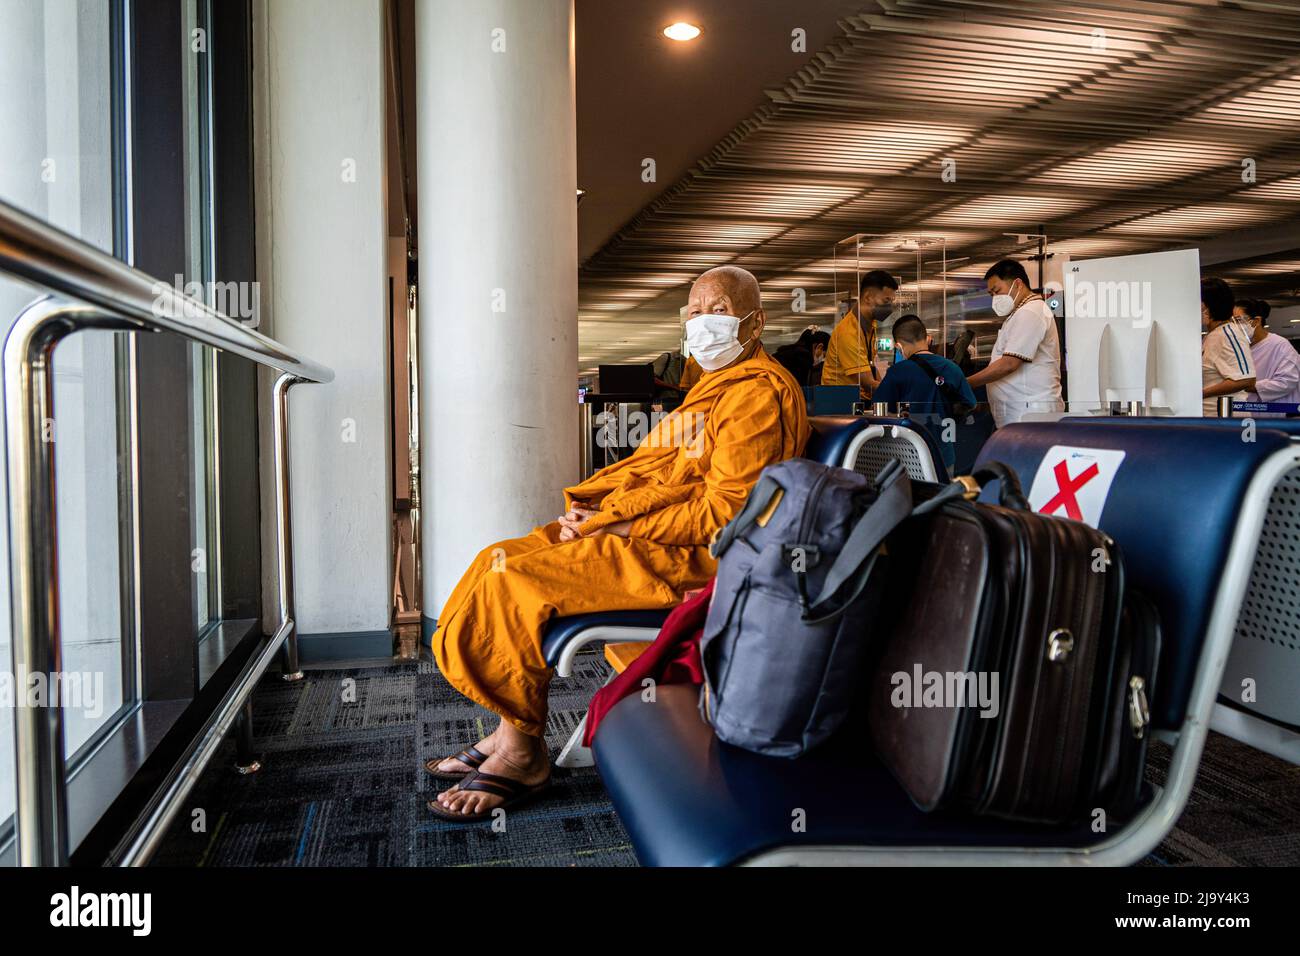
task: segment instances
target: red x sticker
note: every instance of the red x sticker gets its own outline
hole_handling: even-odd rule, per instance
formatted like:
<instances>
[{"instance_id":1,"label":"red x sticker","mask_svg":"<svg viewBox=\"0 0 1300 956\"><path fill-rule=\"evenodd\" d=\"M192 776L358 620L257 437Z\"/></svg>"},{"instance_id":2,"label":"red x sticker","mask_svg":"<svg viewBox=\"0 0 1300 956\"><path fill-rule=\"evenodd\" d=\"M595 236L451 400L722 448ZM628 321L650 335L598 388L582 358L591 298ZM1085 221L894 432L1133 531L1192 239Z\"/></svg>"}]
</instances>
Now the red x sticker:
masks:
<instances>
[{"instance_id":1,"label":"red x sticker","mask_svg":"<svg viewBox=\"0 0 1300 956\"><path fill-rule=\"evenodd\" d=\"M1044 457L1037 470L1029 495L1030 505L1039 513L1064 517L1098 527L1115 476L1125 456L1125 451L1064 446L1052 446Z\"/></svg>"}]
</instances>

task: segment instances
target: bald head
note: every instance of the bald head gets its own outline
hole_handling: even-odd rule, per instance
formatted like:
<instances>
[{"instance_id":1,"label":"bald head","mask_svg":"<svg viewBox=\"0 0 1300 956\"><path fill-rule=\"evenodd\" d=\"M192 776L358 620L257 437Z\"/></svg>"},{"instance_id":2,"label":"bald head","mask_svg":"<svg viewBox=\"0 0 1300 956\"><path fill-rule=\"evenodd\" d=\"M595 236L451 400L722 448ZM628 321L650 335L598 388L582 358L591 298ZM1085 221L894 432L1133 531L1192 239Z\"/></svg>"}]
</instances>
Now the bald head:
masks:
<instances>
[{"instance_id":1,"label":"bald head","mask_svg":"<svg viewBox=\"0 0 1300 956\"><path fill-rule=\"evenodd\" d=\"M689 300L692 307L697 303L725 298L731 307L731 314L744 318L748 313L761 309L761 291L757 279L745 269L735 266L721 266L704 272L693 284ZM701 307L700 312L718 311L708 307Z\"/></svg>"},{"instance_id":2,"label":"bald head","mask_svg":"<svg viewBox=\"0 0 1300 956\"><path fill-rule=\"evenodd\" d=\"M737 339L744 347L740 355L731 364L747 361L761 348L760 336L765 325L765 314L762 309L761 292L757 279L748 271L735 266L721 266L703 273L691 287L688 303L688 320L703 315L732 316L740 320Z\"/></svg>"}]
</instances>

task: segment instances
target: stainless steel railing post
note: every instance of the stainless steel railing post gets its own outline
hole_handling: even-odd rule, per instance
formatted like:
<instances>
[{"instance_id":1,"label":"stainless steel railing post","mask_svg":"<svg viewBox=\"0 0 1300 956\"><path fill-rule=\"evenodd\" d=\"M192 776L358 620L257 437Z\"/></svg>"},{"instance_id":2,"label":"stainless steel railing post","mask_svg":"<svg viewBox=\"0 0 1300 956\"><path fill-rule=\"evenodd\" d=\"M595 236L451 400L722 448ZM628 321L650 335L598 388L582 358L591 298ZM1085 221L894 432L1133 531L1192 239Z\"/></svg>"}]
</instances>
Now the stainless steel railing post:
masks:
<instances>
[{"instance_id":1,"label":"stainless steel railing post","mask_svg":"<svg viewBox=\"0 0 1300 956\"><path fill-rule=\"evenodd\" d=\"M62 654L59 613L55 468L56 428L53 403L52 357L55 346L68 335L83 328L131 328L135 326L90 307L43 298L23 309L4 344L4 415L10 559L10 608L13 648L17 862L23 866L53 866L67 863L69 848L62 706L59 700Z\"/></svg>"},{"instance_id":2,"label":"stainless steel railing post","mask_svg":"<svg viewBox=\"0 0 1300 956\"><path fill-rule=\"evenodd\" d=\"M298 651L294 599L292 521L290 495L290 452L288 426L288 399L290 388L304 380L291 373L284 373L277 377L272 391L274 411L273 417L275 496L276 500L276 541L278 572L278 600L281 626L289 625L282 656L282 679L290 681L303 678Z\"/></svg>"}]
</instances>

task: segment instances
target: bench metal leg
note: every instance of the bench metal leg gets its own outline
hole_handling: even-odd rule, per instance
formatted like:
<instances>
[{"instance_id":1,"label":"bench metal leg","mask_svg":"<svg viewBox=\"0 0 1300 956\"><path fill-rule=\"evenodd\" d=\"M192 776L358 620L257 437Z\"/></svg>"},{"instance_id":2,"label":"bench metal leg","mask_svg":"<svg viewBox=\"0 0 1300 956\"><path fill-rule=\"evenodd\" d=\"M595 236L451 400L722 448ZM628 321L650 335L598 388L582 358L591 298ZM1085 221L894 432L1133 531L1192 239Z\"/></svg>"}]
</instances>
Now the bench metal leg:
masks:
<instances>
[{"instance_id":1,"label":"bench metal leg","mask_svg":"<svg viewBox=\"0 0 1300 956\"><path fill-rule=\"evenodd\" d=\"M586 731L587 715L585 714L562 748L554 763L556 766L570 769L575 768L589 767L594 765L594 758L589 748L583 745L583 738ZM610 673L605 682L607 686L617 675L611 668Z\"/></svg>"},{"instance_id":2,"label":"bench metal leg","mask_svg":"<svg viewBox=\"0 0 1300 956\"><path fill-rule=\"evenodd\" d=\"M586 728L587 718L585 713L575 730L563 747L555 762L556 766L567 768L588 767L594 765L594 759L589 748L585 747L582 743Z\"/></svg>"},{"instance_id":3,"label":"bench metal leg","mask_svg":"<svg viewBox=\"0 0 1300 956\"><path fill-rule=\"evenodd\" d=\"M252 725L253 716L251 699L245 703L237 720L235 731L237 754L235 766L236 771L242 775L250 775L259 771L262 765L255 752Z\"/></svg>"}]
</instances>

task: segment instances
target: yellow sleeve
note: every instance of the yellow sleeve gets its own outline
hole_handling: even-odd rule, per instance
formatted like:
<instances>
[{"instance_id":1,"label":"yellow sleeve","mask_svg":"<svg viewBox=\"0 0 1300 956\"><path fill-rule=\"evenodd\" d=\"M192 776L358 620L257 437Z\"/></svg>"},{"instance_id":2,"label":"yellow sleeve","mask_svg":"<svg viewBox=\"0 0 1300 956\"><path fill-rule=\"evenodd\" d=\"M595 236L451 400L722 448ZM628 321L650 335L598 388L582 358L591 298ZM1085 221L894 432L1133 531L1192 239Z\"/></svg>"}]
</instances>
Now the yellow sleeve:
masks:
<instances>
[{"instance_id":1,"label":"yellow sleeve","mask_svg":"<svg viewBox=\"0 0 1300 956\"><path fill-rule=\"evenodd\" d=\"M711 411L708 428L713 431L713 449L701 497L668 506L631 521L629 536L668 545L698 546L707 544L716 532L738 513L764 467L781 460L783 455L782 403L771 385L765 382L744 382L728 388Z\"/></svg>"}]
</instances>

